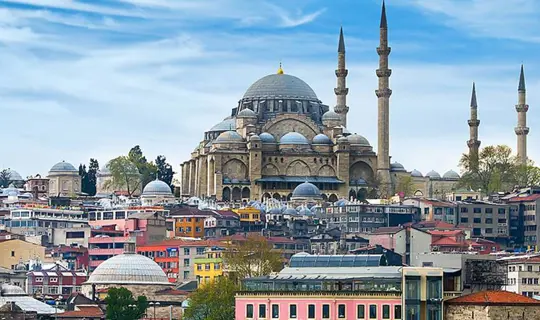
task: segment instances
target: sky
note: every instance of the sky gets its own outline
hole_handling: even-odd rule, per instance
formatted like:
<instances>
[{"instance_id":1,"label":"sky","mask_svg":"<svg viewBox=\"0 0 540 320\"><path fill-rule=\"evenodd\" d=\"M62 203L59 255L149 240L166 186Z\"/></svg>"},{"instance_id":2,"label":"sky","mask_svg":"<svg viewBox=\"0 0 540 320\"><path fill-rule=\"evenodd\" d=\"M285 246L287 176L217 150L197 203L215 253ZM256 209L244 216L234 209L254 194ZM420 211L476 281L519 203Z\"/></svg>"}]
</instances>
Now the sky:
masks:
<instances>
[{"instance_id":1,"label":"sky","mask_svg":"<svg viewBox=\"0 0 540 320\"><path fill-rule=\"evenodd\" d=\"M228 115L249 86L259 78L276 72L281 60L284 71L306 81L325 104L333 107L339 27L343 26L346 44L348 76L348 130L365 136L376 149L377 99L374 92L377 82L380 0L21 0L0 0L0 113L2 141L0 168L12 168L24 176L46 173L55 163L64 160L77 166L95 157L102 164L115 157L126 154L133 145L140 145L148 159L164 154L176 172L203 137L203 133ZM540 19L540 0L387 0L391 70L390 133L392 161L399 161L409 170L445 172L450 169L458 170L459 157L467 150L469 109L472 81L476 83L482 145L506 144L515 149L517 115L515 111L520 63L524 64L528 94L529 158L540 162L540 150L535 147L540 139L540 67L537 62L540 51Z\"/></svg>"}]
</instances>

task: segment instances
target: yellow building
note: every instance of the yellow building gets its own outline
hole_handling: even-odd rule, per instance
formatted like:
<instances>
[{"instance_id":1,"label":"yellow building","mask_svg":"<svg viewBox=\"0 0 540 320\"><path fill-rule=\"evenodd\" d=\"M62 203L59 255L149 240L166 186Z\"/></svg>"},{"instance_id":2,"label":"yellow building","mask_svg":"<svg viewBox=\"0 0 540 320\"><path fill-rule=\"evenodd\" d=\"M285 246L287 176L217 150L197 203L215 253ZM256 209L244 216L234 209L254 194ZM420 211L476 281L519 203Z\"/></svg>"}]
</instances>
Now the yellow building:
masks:
<instances>
[{"instance_id":1,"label":"yellow building","mask_svg":"<svg viewBox=\"0 0 540 320\"><path fill-rule=\"evenodd\" d=\"M232 211L239 215L241 223L242 222L260 222L261 220L261 212L260 210L253 207L244 207L246 208L234 209Z\"/></svg>"},{"instance_id":2,"label":"yellow building","mask_svg":"<svg viewBox=\"0 0 540 320\"><path fill-rule=\"evenodd\" d=\"M45 258L45 247L22 240L18 239L10 239L8 240L0 241L0 267L11 269L15 269L17 265L21 262L28 265L29 260L34 259L38 259L43 262Z\"/></svg>"},{"instance_id":3,"label":"yellow building","mask_svg":"<svg viewBox=\"0 0 540 320\"><path fill-rule=\"evenodd\" d=\"M197 279L199 286L213 281L223 275L223 260L222 255L223 249L214 247L209 249L205 252L206 257L202 258L194 258L194 265L195 275Z\"/></svg>"}]
</instances>

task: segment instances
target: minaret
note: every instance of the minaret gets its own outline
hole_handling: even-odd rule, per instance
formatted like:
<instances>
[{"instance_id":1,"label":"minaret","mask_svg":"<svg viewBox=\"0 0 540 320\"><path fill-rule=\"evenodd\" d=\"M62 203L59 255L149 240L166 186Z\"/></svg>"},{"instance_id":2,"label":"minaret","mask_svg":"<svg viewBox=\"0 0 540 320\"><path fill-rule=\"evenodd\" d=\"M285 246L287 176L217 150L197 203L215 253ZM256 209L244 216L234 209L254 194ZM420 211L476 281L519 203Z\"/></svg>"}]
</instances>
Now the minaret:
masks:
<instances>
[{"instance_id":1,"label":"minaret","mask_svg":"<svg viewBox=\"0 0 540 320\"><path fill-rule=\"evenodd\" d=\"M389 150L389 99L392 92L389 87L389 79L392 71L388 67L388 59L391 49L388 45L388 34L385 4L383 0L380 24L380 44L377 50L379 57L379 67L376 71L378 79L378 89L375 91L378 98L378 140L377 173L379 180L381 197L386 197L391 196L390 161Z\"/></svg>"},{"instance_id":2,"label":"minaret","mask_svg":"<svg viewBox=\"0 0 540 320\"><path fill-rule=\"evenodd\" d=\"M520 77L519 81L518 90L518 103L516 106L516 110L518 114L518 120L517 125L515 128L515 132L517 136L517 157L520 164L527 164L527 136L529 132L529 127L526 126L526 114L529 107L526 103L526 96L525 79L524 74L523 65L521 65Z\"/></svg>"},{"instance_id":3,"label":"minaret","mask_svg":"<svg viewBox=\"0 0 540 320\"><path fill-rule=\"evenodd\" d=\"M347 115L349 108L346 104L346 97L348 93L348 88L346 88L346 78L348 74L348 70L346 69L345 58L345 46L343 33L343 29L340 27L340 33L338 47L338 64L337 68L335 72L337 79L337 86L334 90L336 97L336 105L334 111L339 114L342 120L342 124L345 128L347 125Z\"/></svg>"},{"instance_id":4,"label":"minaret","mask_svg":"<svg viewBox=\"0 0 540 320\"><path fill-rule=\"evenodd\" d=\"M478 128L480 124L480 120L478 120L477 105L477 100L476 95L475 84L473 81L472 93L471 97L470 110L470 119L468 120L468 124L470 128L470 138L467 142L469 149L469 165L471 170L476 171L478 168L478 163L479 147L481 143L478 139Z\"/></svg>"}]
</instances>

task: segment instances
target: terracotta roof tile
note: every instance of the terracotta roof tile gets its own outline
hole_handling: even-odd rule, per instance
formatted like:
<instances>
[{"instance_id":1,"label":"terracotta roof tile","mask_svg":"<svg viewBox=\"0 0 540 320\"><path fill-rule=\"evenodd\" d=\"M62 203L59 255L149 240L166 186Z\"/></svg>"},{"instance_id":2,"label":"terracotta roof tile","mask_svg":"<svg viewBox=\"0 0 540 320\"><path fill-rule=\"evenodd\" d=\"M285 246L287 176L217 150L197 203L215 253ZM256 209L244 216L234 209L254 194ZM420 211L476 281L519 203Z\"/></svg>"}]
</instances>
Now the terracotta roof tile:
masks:
<instances>
[{"instance_id":1,"label":"terracotta roof tile","mask_svg":"<svg viewBox=\"0 0 540 320\"><path fill-rule=\"evenodd\" d=\"M459 304L486 305L503 305L507 304L516 305L540 305L540 300L538 300L514 293L506 291L482 291L466 295L449 300L444 303L451 304Z\"/></svg>"},{"instance_id":2,"label":"terracotta roof tile","mask_svg":"<svg viewBox=\"0 0 540 320\"><path fill-rule=\"evenodd\" d=\"M61 319L64 318L95 318L104 316L103 312L99 307L95 306L78 306L79 310L73 311L67 311L57 315L56 317Z\"/></svg>"},{"instance_id":3,"label":"terracotta roof tile","mask_svg":"<svg viewBox=\"0 0 540 320\"><path fill-rule=\"evenodd\" d=\"M540 194L531 194L533 195L523 196L514 197L510 199L509 198L509 202L514 202L531 201L535 201L539 199L540 199Z\"/></svg>"}]
</instances>

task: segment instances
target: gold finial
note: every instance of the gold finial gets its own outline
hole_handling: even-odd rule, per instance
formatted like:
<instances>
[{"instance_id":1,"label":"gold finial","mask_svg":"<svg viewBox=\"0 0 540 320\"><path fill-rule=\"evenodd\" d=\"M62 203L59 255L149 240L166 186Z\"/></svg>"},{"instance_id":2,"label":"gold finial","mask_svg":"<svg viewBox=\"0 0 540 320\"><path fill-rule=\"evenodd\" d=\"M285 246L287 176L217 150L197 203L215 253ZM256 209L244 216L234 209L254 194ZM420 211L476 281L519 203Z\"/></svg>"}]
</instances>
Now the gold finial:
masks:
<instances>
[{"instance_id":1,"label":"gold finial","mask_svg":"<svg viewBox=\"0 0 540 320\"><path fill-rule=\"evenodd\" d=\"M281 62L280 61L279 67L277 73L278 74L284 74L284 71L283 71Z\"/></svg>"}]
</instances>

